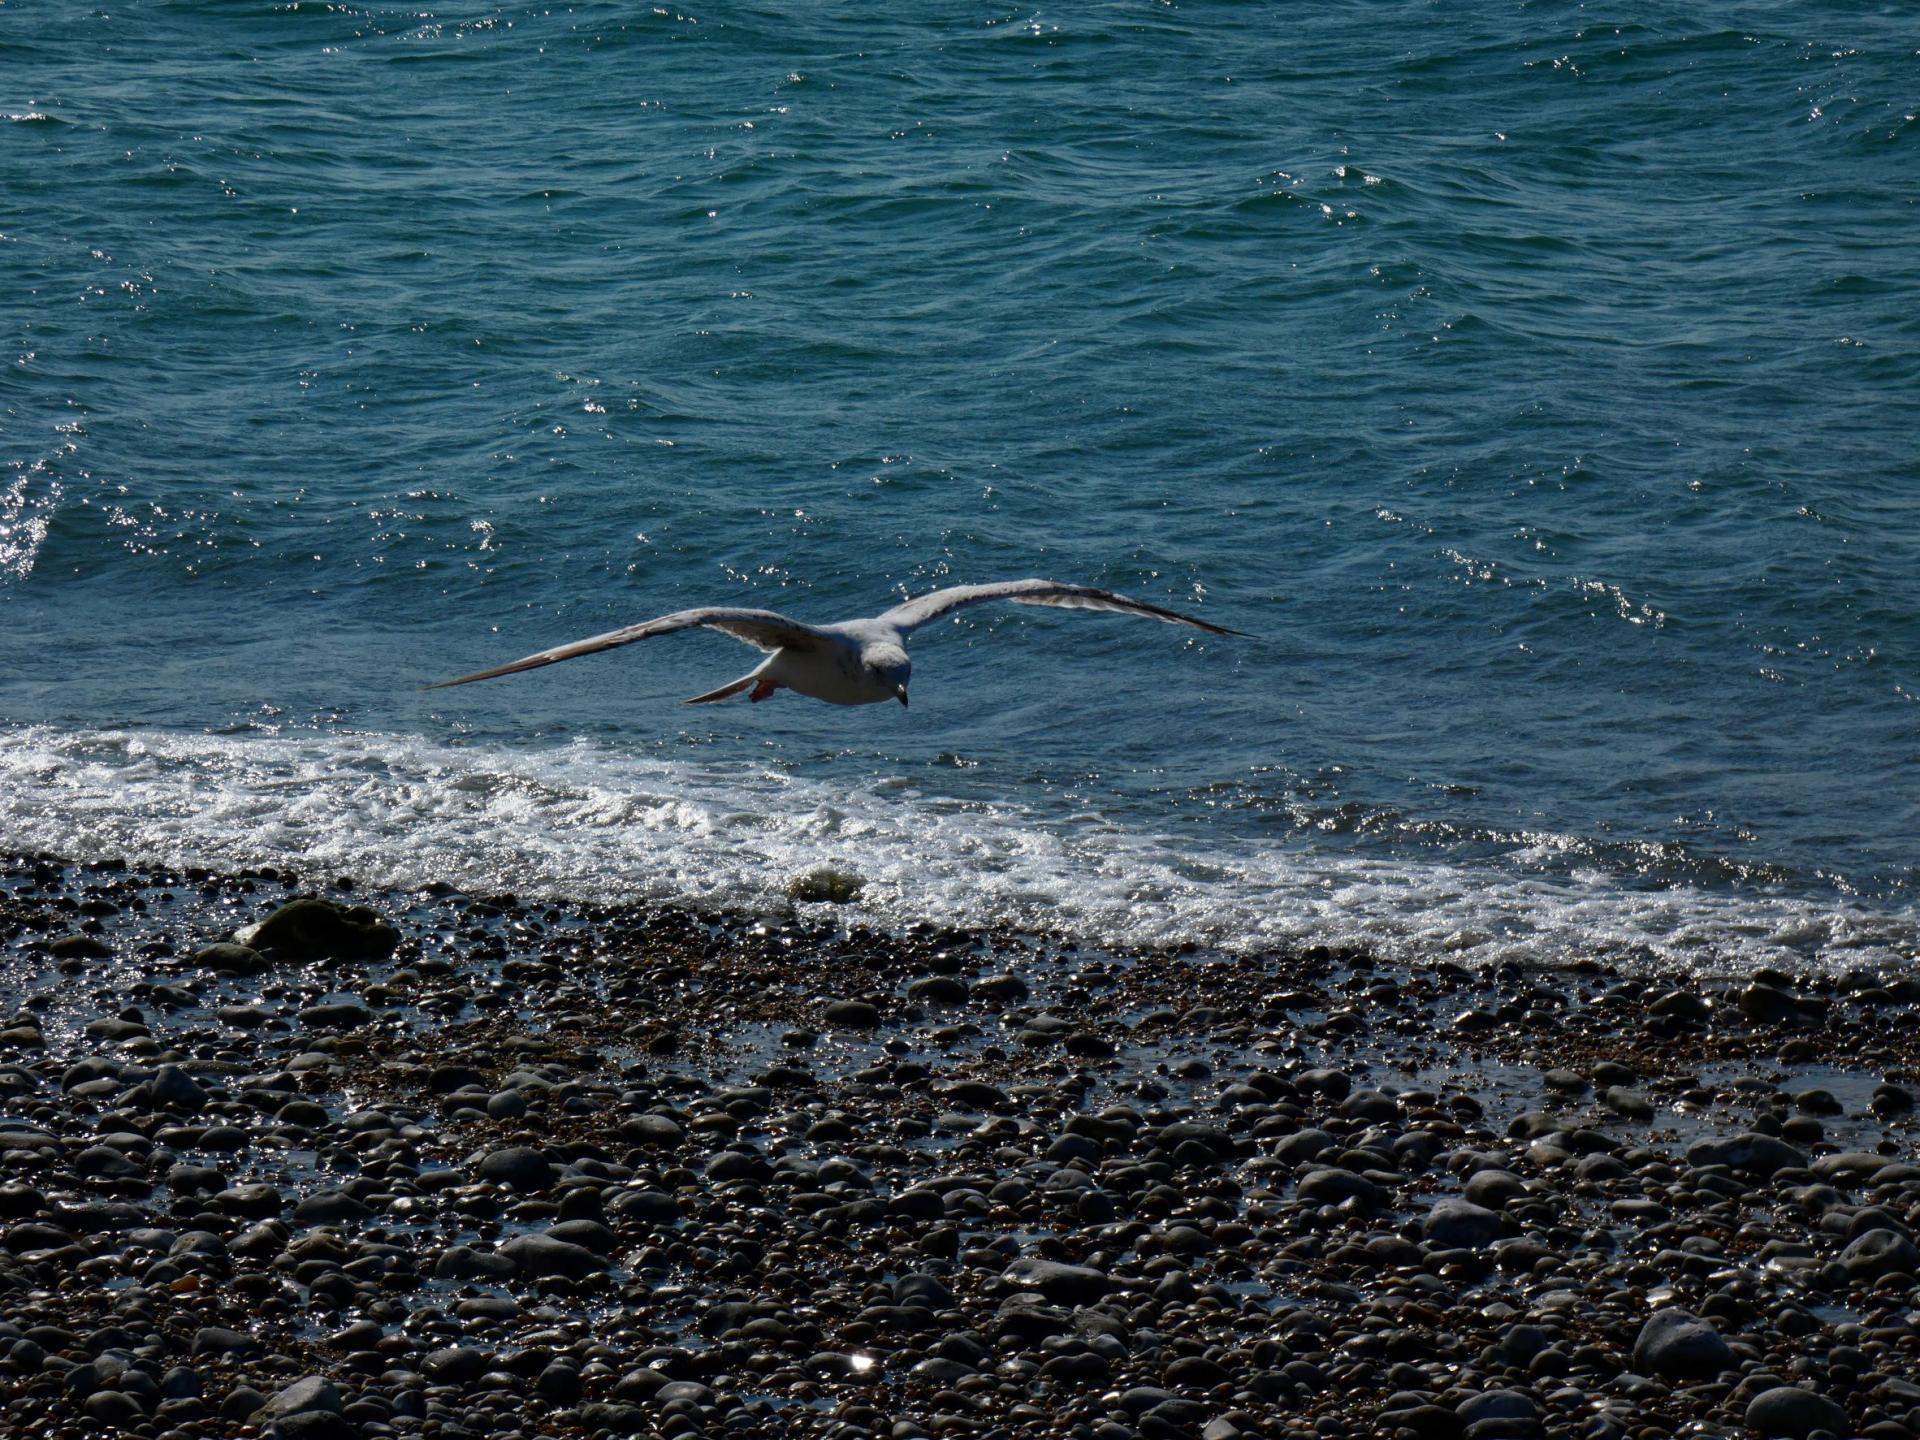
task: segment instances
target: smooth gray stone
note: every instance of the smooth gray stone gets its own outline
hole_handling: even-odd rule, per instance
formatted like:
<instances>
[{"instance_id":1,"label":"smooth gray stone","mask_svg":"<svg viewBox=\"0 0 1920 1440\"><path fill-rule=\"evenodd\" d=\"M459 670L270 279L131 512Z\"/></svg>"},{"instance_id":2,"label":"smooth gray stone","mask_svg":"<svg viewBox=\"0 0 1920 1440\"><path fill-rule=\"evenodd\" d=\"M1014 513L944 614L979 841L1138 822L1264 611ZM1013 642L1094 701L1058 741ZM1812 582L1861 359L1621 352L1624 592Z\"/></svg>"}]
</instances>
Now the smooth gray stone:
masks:
<instances>
[{"instance_id":1,"label":"smooth gray stone","mask_svg":"<svg viewBox=\"0 0 1920 1440\"><path fill-rule=\"evenodd\" d=\"M605 1269L608 1262L583 1246L541 1235L523 1235L510 1240L499 1247L499 1252L512 1260L521 1273L537 1277L581 1278Z\"/></svg>"},{"instance_id":2,"label":"smooth gray stone","mask_svg":"<svg viewBox=\"0 0 1920 1440\"><path fill-rule=\"evenodd\" d=\"M1750 1132L1723 1139L1709 1137L1694 1142L1686 1152L1687 1164L1697 1166L1723 1165L1764 1179L1785 1168L1806 1168L1808 1160L1806 1155L1783 1140L1756 1132Z\"/></svg>"},{"instance_id":3,"label":"smooth gray stone","mask_svg":"<svg viewBox=\"0 0 1920 1440\"><path fill-rule=\"evenodd\" d=\"M1300 1181L1297 1192L1300 1199L1323 1205L1339 1205L1348 1203L1369 1213L1385 1208L1387 1200L1386 1192L1378 1185L1364 1177L1345 1170L1322 1169L1311 1172Z\"/></svg>"},{"instance_id":4,"label":"smooth gray stone","mask_svg":"<svg viewBox=\"0 0 1920 1440\"><path fill-rule=\"evenodd\" d=\"M1874 1280L1889 1274L1920 1275L1920 1246L1898 1232L1883 1228L1866 1230L1846 1246L1839 1256L1839 1262L1851 1277L1863 1280Z\"/></svg>"},{"instance_id":5,"label":"smooth gray stone","mask_svg":"<svg viewBox=\"0 0 1920 1440\"><path fill-rule=\"evenodd\" d=\"M1504 1234L1506 1224L1498 1213L1463 1199L1445 1199L1436 1203L1423 1221L1423 1232L1431 1243L1450 1248L1473 1249L1485 1248Z\"/></svg>"},{"instance_id":6,"label":"smooth gray stone","mask_svg":"<svg viewBox=\"0 0 1920 1440\"><path fill-rule=\"evenodd\" d=\"M1746 1426L1764 1436L1802 1440L1818 1430L1840 1435L1853 1433L1846 1410L1832 1399L1795 1386L1781 1386L1761 1392L1749 1403L1745 1416Z\"/></svg>"},{"instance_id":7,"label":"smooth gray stone","mask_svg":"<svg viewBox=\"0 0 1920 1440\"><path fill-rule=\"evenodd\" d=\"M1463 1188L1463 1198L1470 1203L1492 1211L1502 1210L1515 1201L1526 1197L1527 1193L1524 1182L1510 1171L1490 1168L1477 1171L1469 1177Z\"/></svg>"},{"instance_id":8,"label":"smooth gray stone","mask_svg":"<svg viewBox=\"0 0 1920 1440\"><path fill-rule=\"evenodd\" d=\"M1026 1257L1012 1261L1003 1272L1003 1277L1017 1285L1038 1290L1049 1300L1059 1304L1090 1304L1105 1296L1110 1286L1109 1278L1099 1270L1036 1258Z\"/></svg>"},{"instance_id":9,"label":"smooth gray stone","mask_svg":"<svg viewBox=\"0 0 1920 1440\"><path fill-rule=\"evenodd\" d=\"M325 1191L306 1197L293 1208L292 1219L298 1225L333 1225L369 1218L373 1213L370 1207L354 1197L342 1191Z\"/></svg>"},{"instance_id":10,"label":"smooth gray stone","mask_svg":"<svg viewBox=\"0 0 1920 1440\"><path fill-rule=\"evenodd\" d=\"M492 1151L482 1158L477 1168L480 1180L524 1190L546 1190L552 1183L551 1164L544 1155L530 1147L514 1146Z\"/></svg>"},{"instance_id":11,"label":"smooth gray stone","mask_svg":"<svg viewBox=\"0 0 1920 1440\"><path fill-rule=\"evenodd\" d=\"M1684 1309L1672 1307L1655 1312L1645 1323L1634 1345L1633 1368L1637 1374L1680 1380L1713 1379L1734 1363L1728 1344L1710 1324Z\"/></svg>"},{"instance_id":12,"label":"smooth gray stone","mask_svg":"<svg viewBox=\"0 0 1920 1440\"><path fill-rule=\"evenodd\" d=\"M823 1019L827 1025L838 1028L857 1029L873 1029L879 1026L882 1018L878 1009L870 1003L854 1000L840 1000L827 1005L823 1012Z\"/></svg>"},{"instance_id":13,"label":"smooth gray stone","mask_svg":"<svg viewBox=\"0 0 1920 1440\"><path fill-rule=\"evenodd\" d=\"M1455 1413L1465 1425L1486 1420L1536 1420L1540 1412L1538 1404L1524 1393L1510 1389L1484 1392L1464 1399L1456 1407Z\"/></svg>"},{"instance_id":14,"label":"smooth gray stone","mask_svg":"<svg viewBox=\"0 0 1920 1440\"><path fill-rule=\"evenodd\" d=\"M310 1375L293 1382L279 1391L262 1406L256 1417L259 1422L316 1411L339 1415L343 1405L341 1394L331 1381L319 1375Z\"/></svg>"},{"instance_id":15,"label":"smooth gray stone","mask_svg":"<svg viewBox=\"0 0 1920 1440\"><path fill-rule=\"evenodd\" d=\"M151 1102L164 1108L187 1110L197 1110L203 1106L208 1098L207 1093L187 1072L177 1065L168 1064L160 1066L146 1086Z\"/></svg>"}]
</instances>

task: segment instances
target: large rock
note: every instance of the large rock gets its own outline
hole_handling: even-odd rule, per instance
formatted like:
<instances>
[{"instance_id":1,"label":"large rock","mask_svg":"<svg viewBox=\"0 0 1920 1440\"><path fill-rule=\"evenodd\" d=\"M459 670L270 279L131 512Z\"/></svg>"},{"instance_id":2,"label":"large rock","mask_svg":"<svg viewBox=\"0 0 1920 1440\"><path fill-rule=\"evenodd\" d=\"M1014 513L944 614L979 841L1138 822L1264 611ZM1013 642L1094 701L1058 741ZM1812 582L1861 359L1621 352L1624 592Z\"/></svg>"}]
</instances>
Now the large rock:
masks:
<instances>
[{"instance_id":1,"label":"large rock","mask_svg":"<svg viewBox=\"0 0 1920 1440\"><path fill-rule=\"evenodd\" d=\"M850 999L843 999L828 1004L823 1011L823 1019L829 1027L848 1029L872 1029L880 1026L882 1017L878 1009L868 1002Z\"/></svg>"},{"instance_id":2,"label":"large rock","mask_svg":"<svg viewBox=\"0 0 1920 1440\"><path fill-rule=\"evenodd\" d=\"M1344 1206L1370 1214L1385 1208L1387 1193L1378 1185L1362 1176L1344 1170L1320 1169L1311 1172L1300 1181L1297 1193L1301 1199L1323 1205Z\"/></svg>"},{"instance_id":3,"label":"large rock","mask_svg":"<svg viewBox=\"0 0 1920 1440\"><path fill-rule=\"evenodd\" d=\"M917 1004L946 1007L965 1005L970 995L965 982L955 977L943 975L932 975L914 981L907 987L907 998Z\"/></svg>"},{"instance_id":4,"label":"large rock","mask_svg":"<svg viewBox=\"0 0 1920 1440\"><path fill-rule=\"evenodd\" d=\"M296 1204L292 1213L294 1222L301 1226L336 1225L364 1220L373 1215L371 1208L355 1197L343 1191L331 1190L309 1195Z\"/></svg>"},{"instance_id":5,"label":"large rock","mask_svg":"<svg viewBox=\"0 0 1920 1440\"><path fill-rule=\"evenodd\" d=\"M252 1219L262 1219L278 1215L285 1206L285 1202L279 1190L268 1184L256 1182L240 1184L219 1192L211 1198L214 1209Z\"/></svg>"},{"instance_id":6,"label":"large rock","mask_svg":"<svg viewBox=\"0 0 1920 1440\"><path fill-rule=\"evenodd\" d=\"M1395 1098L1376 1088L1363 1088L1351 1092L1337 1107L1339 1113L1344 1117L1388 1124L1394 1123L1400 1115L1400 1104Z\"/></svg>"},{"instance_id":7,"label":"large rock","mask_svg":"<svg viewBox=\"0 0 1920 1440\"><path fill-rule=\"evenodd\" d=\"M309 1375L286 1386L269 1399L256 1414L255 1421L261 1423L281 1418L313 1412L338 1415L343 1406L341 1394L332 1382L321 1376Z\"/></svg>"},{"instance_id":8,"label":"large rock","mask_svg":"<svg viewBox=\"0 0 1920 1440\"><path fill-rule=\"evenodd\" d=\"M466 1384L476 1380L485 1373L494 1360L491 1353L474 1347L452 1346L431 1352L420 1361L420 1371L430 1381L445 1384Z\"/></svg>"},{"instance_id":9,"label":"large rock","mask_svg":"<svg viewBox=\"0 0 1920 1440\"><path fill-rule=\"evenodd\" d=\"M315 1004L302 1008L297 1015L303 1024L313 1029L351 1029L363 1027L371 1022L371 1012L365 1005L356 1001L341 1001Z\"/></svg>"},{"instance_id":10,"label":"large rock","mask_svg":"<svg viewBox=\"0 0 1920 1440\"><path fill-rule=\"evenodd\" d=\"M104 1145L94 1145L81 1150L72 1163L77 1174L84 1176L113 1179L129 1179L145 1176L144 1168L117 1149Z\"/></svg>"},{"instance_id":11,"label":"large rock","mask_svg":"<svg viewBox=\"0 0 1920 1440\"><path fill-rule=\"evenodd\" d=\"M1354 1088L1351 1076L1336 1069L1318 1068L1301 1071L1295 1078L1295 1084L1303 1091L1322 1095L1336 1103L1346 1098Z\"/></svg>"},{"instance_id":12,"label":"large rock","mask_svg":"<svg viewBox=\"0 0 1920 1440\"><path fill-rule=\"evenodd\" d=\"M641 1147L673 1148L677 1146L685 1139L685 1132L679 1124L668 1116L647 1113L623 1117L616 1126L616 1135L622 1142Z\"/></svg>"},{"instance_id":13,"label":"large rock","mask_svg":"<svg viewBox=\"0 0 1920 1440\"><path fill-rule=\"evenodd\" d=\"M95 1056L77 1061L64 1070L60 1079L61 1089L70 1091L79 1086L96 1080L118 1078L123 1068L121 1061Z\"/></svg>"},{"instance_id":14,"label":"large rock","mask_svg":"<svg viewBox=\"0 0 1920 1440\"><path fill-rule=\"evenodd\" d=\"M1852 1433L1846 1409L1828 1397L1793 1386L1779 1386L1757 1394L1748 1405L1745 1416L1746 1426L1764 1436L1801 1440L1817 1431L1839 1434Z\"/></svg>"},{"instance_id":15,"label":"large rock","mask_svg":"<svg viewBox=\"0 0 1920 1440\"><path fill-rule=\"evenodd\" d=\"M1540 1413L1539 1405L1525 1393L1511 1389L1500 1389L1472 1395L1458 1403L1455 1413L1461 1422L1469 1425L1482 1421L1518 1420L1536 1421Z\"/></svg>"},{"instance_id":16,"label":"large rock","mask_svg":"<svg viewBox=\"0 0 1920 1440\"><path fill-rule=\"evenodd\" d=\"M523 1275L535 1278L560 1277L578 1279L605 1269L608 1262L583 1246L545 1235L521 1235L499 1246L499 1252L512 1260Z\"/></svg>"},{"instance_id":17,"label":"large rock","mask_svg":"<svg viewBox=\"0 0 1920 1440\"><path fill-rule=\"evenodd\" d=\"M1790 993L1773 986L1756 982L1741 991L1738 996L1738 1004L1741 1011L1748 1018L1764 1024L1795 1024L1807 1018L1800 1001Z\"/></svg>"},{"instance_id":18,"label":"large rock","mask_svg":"<svg viewBox=\"0 0 1920 1440\"><path fill-rule=\"evenodd\" d=\"M207 1101L207 1092L187 1072L177 1065L167 1064L159 1067L145 1088L150 1102L162 1108L184 1111L198 1111Z\"/></svg>"},{"instance_id":19,"label":"large rock","mask_svg":"<svg viewBox=\"0 0 1920 1440\"><path fill-rule=\"evenodd\" d=\"M1090 1304L1104 1297L1110 1285L1107 1275L1096 1269L1036 1258L1020 1258L1011 1262L1003 1272L1003 1278L1019 1286L1038 1290L1047 1300L1064 1305Z\"/></svg>"},{"instance_id":20,"label":"large rock","mask_svg":"<svg viewBox=\"0 0 1920 1440\"><path fill-rule=\"evenodd\" d=\"M1003 972L975 982L971 987L973 995L986 1002L997 1004L1005 1004L1026 999L1030 992L1027 982L1018 975L1008 972Z\"/></svg>"},{"instance_id":21,"label":"large rock","mask_svg":"<svg viewBox=\"0 0 1920 1440\"><path fill-rule=\"evenodd\" d=\"M1538 1354L1551 1347L1554 1338L1540 1326L1520 1322L1508 1327L1501 1337L1489 1350L1505 1363L1523 1368Z\"/></svg>"},{"instance_id":22,"label":"large rock","mask_svg":"<svg viewBox=\"0 0 1920 1440\"><path fill-rule=\"evenodd\" d=\"M1468 1179L1463 1188L1463 1198L1473 1204L1491 1211L1503 1210L1512 1203L1526 1198L1528 1193L1524 1182L1516 1175L1504 1169L1489 1168L1476 1171Z\"/></svg>"},{"instance_id":23,"label":"large rock","mask_svg":"<svg viewBox=\"0 0 1920 1440\"><path fill-rule=\"evenodd\" d=\"M756 1152L737 1150L721 1150L709 1158L703 1172L708 1179L721 1183L764 1180L770 1172L765 1160Z\"/></svg>"},{"instance_id":24,"label":"large rock","mask_svg":"<svg viewBox=\"0 0 1920 1440\"><path fill-rule=\"evenodd\" d=\"M854 872L825 866L791 878L786 888L787 897L796 901L815 903L849 904L859 899L865 887L866 880Z\"/></svg>"},{"instance_id":25,"label":"large rock","mask_svg":"<svg viewBox=\"0 0 1920 1440\"><path fill-rule=\"evenodd\" d=\"M1609 1086L1601 1092L1602 1103L1615 1112L1630 1120L1648 1122L1656 1116L1655 1108L1645 1095L1635 1089L1619 1086Z\"/></svg>"},{"instance_id":26,"label":"large rock","mask_svg":"<svg viewBox=\"0 0 1920 1440\"><path fill-rule=\"evenodd\" d=\"M1694 1166L1720 1165L1766 1179L1783 1169L1807 1167L1808 1157L1784 1140L1758 1132L1749 1132L1726 1138L1707 1137L1694 1142L1686 1152L1687 1163Z\"/></svg>"},{"instance_id":27,"label":"large rock","mask_svg":"<svg viewBox=\"0 0 1920 1440\"><path fill-rule=\"evenodd\" d=\"M1669 1018L1688 1023L1706 1023L1711 1017L1711 1008L1705 1000L1693 993L1682 991L1670 991L1656 998L1649 1007L1649 1013L1655 1016Z\"/></svg>"},{"instance_id":28,"label":"large rock","mask_svg":"<svg viewBox=\"0 0 1920 1440\"><path fill-rule=\"evenodd\" d=\"M1422 1222L1426 1239L1436 1245L1460 1249L1479 1249L1490 1245L1504 1233L1504 1222L1500 1214L1462 1199L1445 1199L1436 1203Z\"/></svg>"},{"instance_id":29,"label":"large rock","mask_svg":"<svg viewBox=\"0 0 1920 1440\"><path fill-rule=\"evenodd\" d=\"M1872 1281L1890 1274L1920 1275L1920 1247L1905 1236L1887 1228L1875 1228L1861 1233L1840 1253L1839 1262L1849 1275L1857 1280Z\"/></svg>"},{"instance_id":30,"label":"large rock","mask_svg":"<svg viewBox=\"0 0 1920 1440\"><path fill-rule=\"evenodd\" d=\"M84 1027L84 1034L92 1039L115 1042L144 1038L150 1035L149 1028L143 1023L114 1016L109 1016L92 1021Z\"/></svg>"},{"instance_id":31,"label":"large rock","mask_svg":"<svg viewBox=\"0 0 1920 1440\"><path fill-rule=\"evenodd\" d=\"M1217 1126L1189 1121L1179 1121L1164 1126L1150 1136L1152 1143L1158 1148L1172 1154L1189 1142L1208 1152L1211 1160L1231 1160L1236 1154L1235 1142L1226 1131Z\"/></svg>"},{"instance_id":32,"label":"large rock","mask_svg":"<svg viewBox=\"0 0 1920 1440\"><path fill-rule=\"evenodd\" d=\"M1734 1363L1731 1349L1712 1325L1686 1310L1675 1307L1657 1311L1645 1322L1633 1350L1633 1369L1638 1374L1683 1381L1713 1379Z\"/></svg>"},{"instance_id":33,"label":"large rock","mask_svg":"<svg viewBox=\"0 0 1920 1440\"><path fill-rule=\"evenodd\" d=\"M107 943L94 936L82 934L73 934L54 939L47 946L48 952L56 958L71 959L102 959L110 957L113 952Z\"/></svg>"},{"instance_id":34,"label":"large rock","mask_svg":"<svg viewBox=\"0 0 1920 1440\"><path fill-rule=\"evenodd\" d=\"M1170 1363L1163 1374L1169 1386L1210 1390L1219 1385L1232 1383L1234 1376L1227 1368L1202 1356L1185 1356Z\"/></svg>"},{"instance_id":35,"label":"large rock","mask_svg":"<svg viewBox=\"0 0 1920 1440\"><path fill-rule=\"evenodd\" d=\"M673 1196L661 1191L643 1189L619 1192L607 1205L608 1213L625 1220L658 1225L674 1225L684 1218L678 1203Z\"/></svg>"},{"instance_id":36,"label":"large rock","mask_svg":"<svg viewBox=\"0 0 1920 1440\"><path fill-rule=\"evenodd\" d=\"M255 976L267 969L267 961L259 952L250 946L231 941L222 941L202 948L193 955L194 962L203 968L223 974L238 976Z\"/></svg>"},{"instance_id":37,"label":"large rock","mask_svg":"<svg viewBox=\"0 0 1920 1440\"><path fill-rule=\"evenodd\" d=\"M440 1255L434 1267L434 1278L448 1280L472 1280L493 1281L502 1280L515 1274L518 1267L509 1256L493 1252L480 1251L466 1245L453 1245Z\"/></svg>"},{"instance_id":38,"label":"large rock","mask_svg":"<svg viewBox=\"0 0 1920 1440\"><path fill-rule=\"evenodd\" d=\"M1006 1106L1010 1100L1006 1092L985 1082L971 1079L964 1079L942 1084L935 1088L934 1095L961 1109L982 1111Z\"/></svg>"},{"instance_id":39,"label":"large rock","mask_svg":"<svg viewBox=\"0 0 1920 1440\"><path fill-rule=\"evenodd\" d=\"M1918 1103L1914 1094L1902 1086L1886 1081L1875 1088L1870 1103L1870 1109L1883 1119L1898 1115L1906 1115L1915 1110Z\"/></svg>"},{"instance_id":40,"label":"large rock","mask_svg":"<svg viewBox=\"0 0 1920 1440\"><path fill-rule=\"evenodd\" d=\"M552 1167L546 1156L528 1146L511 1146L489 1152L479 1162L477 1172L481 1180L521 1190L544 1191L552 1185Z\"/></svg>"},{"instance_id":41,"label":"large rock","mask_svg":"<svg viewBox=\"0 0 1920 1440\"><path fill-rule=\"evenodd\" d=\"M928 1274L912 1272L899 1276L893 1283L892 1290L895 1303L899 1305L921 1305L936 1312L953 1309L958 1302L953 1290L939 1278Z\"/></svg>"},{"instance_id":42,"label":"large rock","mask_svg":"<svg viewBox=\"0 0 1920 1440\"><path fill-rule=\"evenodd\" d=\"M237 1355L259 1350L259 1342L251 1335L224 1327L208 1326L196 1330L192 1345L193 1356Z\"/></svg>"},{"instance_id":43,"label":"large rock","mask_svg":"<svg viewBox=\"0 0 1920 1440\"><path fill-rule=\"evenodd\" d=\"M1270 1153L1277 1159L1293 1165L1311 1163L1327 1152L1338 1148L1338 1142L1331 1132L1316 1127L1304 1129L1282 1137L1273 1143Z\"/></svg>"},{"instance_id":44,"label":"large rock","mask_svg":"<svg viewBox=\"0 0 1920 1440\"><path fill-rule=\"evenodd\" d=\"M83 1413L116 1429L130 1429L145 1420L144 1408L131 1396L115 1390L103 1389L88 1395L81 1405Z\"/></svg>"},{"instance_id":45,"label":"large rock","mask_svg":"<svg viewBox=\"0 0 1920 1440\"><path fill-rule=\"evenodd\" d=\"M605 1225L592 1219L577 1218L559 1222L549 1227L546 1233L548 1238L583 1247L599 1256L611 1256L619 1246L618 1236Z\"/></svg>"},{"instance_id":46,"label":"large rock","mask_svg":"<svg viewBox=\"0 0 1920 1440\"><path fill-rule=\"evenodd\" d=\"M392 953L399 943L399 931L375 912L363 906L344 906L313 897L299 897L281 906L256 927L236 933L235 940L242 945L299 960L326 958L350 959L383 957Z\"/></svg>"},{"instance_id":47,"label":"large rock","mask_svg":"<svg viewBox=\"0 0 1920 1440\"><path fill-rule=\"evenodd\" d=\"M1816 1178L1842 1185L1851 1185L1870 1180L1893 1162L1887 1157L1870 1152L1849 1151L1824 1155L1814 1158L1810 1167Z\"/></svg>"}]
</instances>

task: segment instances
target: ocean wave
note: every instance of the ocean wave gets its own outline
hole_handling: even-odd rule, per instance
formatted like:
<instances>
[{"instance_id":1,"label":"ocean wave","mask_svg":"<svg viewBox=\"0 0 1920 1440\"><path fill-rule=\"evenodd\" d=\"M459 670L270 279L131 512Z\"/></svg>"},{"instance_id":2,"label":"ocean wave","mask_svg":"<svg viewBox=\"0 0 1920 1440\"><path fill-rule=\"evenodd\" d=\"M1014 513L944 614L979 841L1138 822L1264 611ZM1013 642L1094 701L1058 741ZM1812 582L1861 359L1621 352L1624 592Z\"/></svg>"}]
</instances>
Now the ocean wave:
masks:
<instances>
[{"instance_id":1,"label":"ocean wave","mask_svg":"<svg viewBox=\"0 0 1920 1440\"><path fill-rule=\"evenodd\" d=\"M213 734L33 727L0 731L0 845L67 856L236 867L268 864L403 889L434 882L552 900L669 902L744 912L783 908L789 880L824 863L854 871L868 882L857 913L873 923L1015 928L1130 949L1193 945L1243 953L1316 943L1353 944L1404 957L1445 953L1476 961L1683 963L1714 974L1767 963L1799 969L1904 963L1920 936L1914 908L1684 884L1649 884L1596 868L1534 864L1555 845L1525 846L1502 864L1366 853L1180 829L1160 833L1077 804L1058 813L941 789L954 770L881 772L854 786L760 765L640 756L601 741L575 741L544 749L462 746L391 733Z\"/></svg>"}]
</instances>

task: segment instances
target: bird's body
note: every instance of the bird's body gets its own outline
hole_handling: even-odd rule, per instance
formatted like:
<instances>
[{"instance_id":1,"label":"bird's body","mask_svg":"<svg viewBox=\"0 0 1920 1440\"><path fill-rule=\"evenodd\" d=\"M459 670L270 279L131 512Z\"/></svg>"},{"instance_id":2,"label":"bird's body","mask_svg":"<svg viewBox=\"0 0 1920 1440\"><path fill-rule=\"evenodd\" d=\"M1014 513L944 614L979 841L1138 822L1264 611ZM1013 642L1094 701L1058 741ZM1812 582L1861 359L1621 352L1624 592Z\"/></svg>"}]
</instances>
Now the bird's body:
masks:
<instances>
[{"instance_id":1,"label":"bird's body","mask_svg":"<svg viewBox=\"0 0 1920 1440\"><path fill-rule=\"evenodd\" d=\"M687 628L713 628L770 653L750 674L686 703L713 703L748 689L756 702L783 688L835 705L862 705L897 699L905 706L911 667L905 643L914 629L966 605L998 599L1066 608L1098 609L1140 615L1221 635L1240 634L1196 618L1099 589L1035 580L947 588L903 603L879 615L821 626L807 625L771 611L712 607L684 611L531 655L519 660L427 687L440 688L514 673Z\"/></svg>"},{"instance_id":2,"label":"bird's body","mask_svg":"<svg viewBox=\"0 0 1920 1440\"><path fill-rule=\"evenodd\" d=\"M775 689L784 688L827 703L850 706L904 699L903 692L910 669L899 635L876 627L867 632L872 622L855 621L819 627L817 642L804 645L782 645L740 682L753 681L753 700L763 699ZM688 703L706 703L704 695Z\"/></svg>"}]
</instances>

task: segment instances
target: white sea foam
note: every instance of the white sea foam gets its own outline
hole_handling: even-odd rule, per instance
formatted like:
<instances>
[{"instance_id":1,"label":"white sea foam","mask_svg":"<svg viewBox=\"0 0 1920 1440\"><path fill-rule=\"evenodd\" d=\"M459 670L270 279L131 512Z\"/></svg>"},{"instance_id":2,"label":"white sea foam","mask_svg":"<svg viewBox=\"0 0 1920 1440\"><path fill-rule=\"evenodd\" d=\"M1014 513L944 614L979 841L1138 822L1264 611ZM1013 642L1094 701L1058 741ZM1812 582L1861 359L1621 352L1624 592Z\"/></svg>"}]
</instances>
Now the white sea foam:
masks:
<instances>
[{"instance_id":1,"label":"white sea foam","mask_svg":"<svg viewBox=\"0 0 1920 1440\"><path fill-rule=\"evenodd\" d=\"M70 855L211 866L282 865L402 888L440 879L472 890L559 899L676 901L748 911L784 905L783 888L796 873L830 862L868 878L860 911L883 924L1007 925L1124 946L1205 945L1238 951L1309 942L1363 942L1390 953L1495 958L1670 960L1717 972L1767 963L1789 967L1908 964L1920 932L1913 908L1631 882L1588 868L1573 874L1391 855L1318 851L1282 841L1149 833L1080 808L1072 815L939 793L923 774L881 774L862 787L738 765L633 756L589 741L536 750L460 747L401 735L368 733L219 736L156 731L66 731L37 727L0 731L0 846Z\"/></svg>"}]
</instances>

